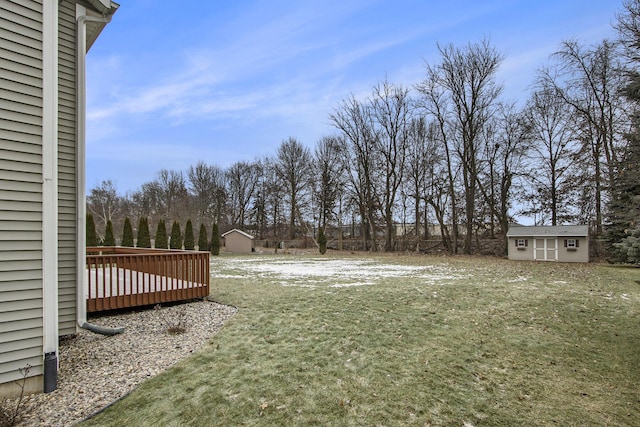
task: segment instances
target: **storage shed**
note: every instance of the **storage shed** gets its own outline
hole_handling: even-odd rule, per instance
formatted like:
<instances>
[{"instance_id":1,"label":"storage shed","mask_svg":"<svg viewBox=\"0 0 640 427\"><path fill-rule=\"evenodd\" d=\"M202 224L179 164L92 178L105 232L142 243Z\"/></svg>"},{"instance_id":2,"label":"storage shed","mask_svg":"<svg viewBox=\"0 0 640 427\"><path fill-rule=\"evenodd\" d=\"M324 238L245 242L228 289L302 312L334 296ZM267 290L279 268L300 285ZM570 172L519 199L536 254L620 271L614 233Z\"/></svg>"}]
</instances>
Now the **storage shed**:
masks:
<instances>
[{"instance_id":1,"label":"storage shed","mask_svg":"<svg viewBox=\"0 0 640 427\"><path fill-rule=\"evenodd\" d=\"M238 229L233 229L221 235L224 240L225 247L228 252L239 253L249 253L253 252L254 244L254 237L245 232Z\"/></svg>"},{"instance_id":2,"label":"storage shed","mask_svg":"<svg viewBox=\"0 0 640 427\"><path fill-rule=\"evenodd\" d=\"M589 262L589 229L587 225L565 226L523 226L515 225L510 227L507 233L508 243L508 259L515 260L551 261L562 262Z\"/></svg>"}]
</instances>

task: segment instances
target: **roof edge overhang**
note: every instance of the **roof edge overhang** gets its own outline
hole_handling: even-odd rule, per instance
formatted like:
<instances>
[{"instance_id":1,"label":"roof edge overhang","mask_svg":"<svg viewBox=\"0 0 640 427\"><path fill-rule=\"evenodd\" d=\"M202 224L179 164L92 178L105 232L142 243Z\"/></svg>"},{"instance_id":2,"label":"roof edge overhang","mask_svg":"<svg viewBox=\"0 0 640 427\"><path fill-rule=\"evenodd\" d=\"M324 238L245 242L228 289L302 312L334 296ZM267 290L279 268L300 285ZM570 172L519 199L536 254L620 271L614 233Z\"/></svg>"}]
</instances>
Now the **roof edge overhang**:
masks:
<instances>
[{"instance_id":1,"label":"roof edge overhang","mask_svg":"<svg viewBox=\"0 0 640 427\"><path fill-rule=\"evenodd\" d=\"M585 225L581 225L579 226L513 226L508 229L506 236L509 237L589 237L589 227Z\"/></svg>"},{"instance_id":2,"label":"roof edge overhang","mask_svg":"<svg viewBox=\"0 0 640 427\"><path fill-rule=\"evenodd\" d=\"M222 234L221 237L225 238L224 237L232 233L238 233L244 236L253 240L254 238L255 237L241 230L237 229L232 229Z\"/></svg>"},{"instance_id":3,"label":"roof edge overhang","mask_svg":"<svg viewBox=\"0 0 640 427\"><path fill-rule=\"evenodd\" d=\"M86 50L89 51L94 42L95 42L112 17L120 6L118 3L108 0L87 0L88 5L87 14L90 16L106 18L106 22L90 21L87 22L86 37Z\"/></svg>"}]
</instances>

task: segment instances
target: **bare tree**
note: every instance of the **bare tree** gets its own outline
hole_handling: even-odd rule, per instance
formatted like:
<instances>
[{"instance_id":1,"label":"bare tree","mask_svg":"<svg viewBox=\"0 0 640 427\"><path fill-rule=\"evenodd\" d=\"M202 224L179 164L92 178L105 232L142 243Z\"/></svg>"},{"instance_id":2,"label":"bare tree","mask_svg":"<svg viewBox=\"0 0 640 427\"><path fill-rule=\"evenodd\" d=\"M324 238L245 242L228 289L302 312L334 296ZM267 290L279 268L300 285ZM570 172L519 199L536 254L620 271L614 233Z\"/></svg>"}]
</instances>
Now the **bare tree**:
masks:
<instances>
[{"instance_id":1,"label":"bare tree","mask_svg":"<svg viewBox=\"0 0 640 427\"><path fill-rule=\"evenodd\" d=\"M378 129L375 141L377 150L380 154L380 165L379 169L382 173L381 180L382 185L381 191L378 195L379 200L378 204L381 208L385 224L385 251L391 251L394 247L395 230L394 221L394 208L397 202L397 194L403 178L406 150L409 132L409 126L413 107L409 95L409 91L401 86L392 84L385 80L374 87L372 101L372 114Z\"/></svg>"},{"instance_id":2,"label":"bare tree","mask_svg":"<svg viewBox=\"0 0 640 427\"><path fill-rule=\"evenodd\" d=\"M121 198L118 196L116 187L113 181L109 180L104 180L97 186L91 189L88 197L87 198L87 206L89 210L99 221L99 228L103 230L109 220L113 222L115 216L121 211Z\"/></svg>"},{"instance_id":3,"label":"bare tree","mask_svg":"<svg viewBox=\"0 0 640 427\"><path fill-rule=\"evenodd\" d=\"M269 221L271 224L271 235L275 238L280 238L282 225L284 222L283 212L284 214L284 195L285 191L282 183L278 176L276 164L278 163L275 159L267 157L262 161L263 167L263 174L260 183L259 191L260 197L264 202L264 220L265 228L269 229Z\"/></svg>"},{"instance_id":4,"label":"bare tree","mask_svg":"<svg viewBox=\"0 0 640 427\"><path fill-rule=\"evenodd\" d=\"M203 223L212 219L214 223L220 224L226 201L225 178L224 172L220 167L213 165L208 165L201 161L194 165L190 166L187 172L190 193L192 196L196 211L198 222Z\"/></svg>"},{"instance_id":5,"label":"bare tree","mask_svg":"<svg viewBox=\"0 0 640 427\"><path fill-rule=\"evenodd\" d=\"M506 236L511 216L509 212L512 207L514 189L522 188L523 169L531 146L531 128L522 111L516 111L514 104L503 106L499 119L499 131L496 150L499 163L494 169L497 173L497 179L499 187L498 222L501 232ZM507 249L505 245L505 255Z\"/></svg>"},{"instance_id":6,"label":"bare tree","mask_svg":"<svg viewBox=\"0 0 640 427\"><path fill-rule=\"evenodd\" d=\"M636 63L640 61L640 0L623 0L622 5L622 11L616 15L617 21L615 27L618 31L621 42L625 49L625 55L628 60Z\"/></svg>"},{"instance_id":7,"label":"bare tree","mask_svg":"<svg viewBox=\"0 0 640 427\"><path fill-rule=\"evenodd\" d=\"M549 214L551 225L558 225L568 220L570 216L568 202L572 201L569 195L573 186L571 173L571 169L579 149L573 124L575 119L575 113L568 108L557 92L552 87L535 92L527 104L527 120L531 128L532 146L530 154L531 168L528 172L528 177L532 185L531 202L533 206L526 213Z\"/></svg>"},{"instance_id":8,"label":"bare tree","mask_svg":"<svg viewBox=\"0 0 640 427\"><path fill-rule=\"evenodd\" d=\"M251 203L256 193L256 190L262 174L262 165L258 162L236 162L227 169L226 174L228 189L228 201L230 218L229 223L234 227L245 228L249 216Z\"/></svg>"},{"instance_id":9,"label":"bare tree","mask_svg":"<svg viewBox=\"0 0 640 427\"><path fill-rule=\"evenodd\" d=\"M343 100L341 104L329 117L331 124L343 134L345 146L343 150L348 179L351 185L349 187L353 192L353 199L357 205L362 229L363 249L367 250L372 249L377 251L376 234L376 204L374 196L375 192L374 184L377 153L375 147L377 136L372 117L370 105L359 101L352 95L349 99Z\"/></svg>"},{"instance_id":10,"label":"bare tree","mask_svg":"<svg viewBox=\"0 0 640 427\"><path fill-rule=\"evenodd\" d=\"M306 197L311 175L311 155L309 150L300 143L297 139L291 137L282 142L277 151L276 165L276 171L280 180L284 183L285 192L289 205L289 239L295 238L295 226L296 220L300 215L300 211Z\"/></svg>"},{"instance_id":11,"label":"bare tree","mask_svg":"<svg viewBox=\"0 0 640 427\"><path fill-rule=\"evenodd\" d=\"M406 157L406 169L405 178L408 197L413 200L414 228L416 239L416 252L420 247L421 217L421 203L424 202L424 222L425 236L427 231L427 194L434 178L433 171L436 162L440 161L438 144L436 140L437 126L435 122L428 123L423 115L412 120L409 127Z\"/></svg>"},{"instance_id":12,"label":"bare tree","mask_svg":"<svg viewBox=\"0 0 640 427\"><path fill-rule=\"evenodd\" d=\"M339 137L331 136L321 138L316 145L313 159L314 165L314 170L313 174L315 185L314 199L318 209L318 226L324 230L328 222L338 217L337 206L340 199L340 195L344 190L345 185L344 162L342 150L344 146L344 141Z\"/></svg>"},{"instance_id":13,"label":"bare tree","mask_svg":"<svg viewBox=\"0 0 640 427\"><path fill-rule=\"evenodd\" d=\"M431 163L428 173L429 178L425 182L425 203L431 207L440 230L440 237L445 250L451 253L456 252L456 246L458 231L458 225L455 219L459 216L457 210L452 210L455 204L450 201L450 198L458 198L457 193L452 195L450 186L451 180L447 177L449 166L445 161ZM425 227L428 223L427 218L425 215Z\"/></svg>"},{"instance_id":14,"label":"bare tree","mask_svg":"<svg viewBox=\"0 0 640 427\"><path fill-rule=\"evenodd\" d=\"M442 121L450 121L448 131L454 131L453 135L448 135L446 139L454 141L455 151L460 161L465 202L466 234L463 249L465 253L471 253L477 195L478 169L478 158L481 151L482 133L484 126L493 113L502 87L495 82L495 76L503 57L485 40L479 43L470 44L463 49L450 45L444 47L438 46L443 61L436 66L427 66L427 78L423 84L418 87L422 93L426 93L431 109L438 113Z\"/></svg>"},{"instance_id":15,"label":"bare tree","mask_svg":"<svg viewBox=\"0 0 640 427\"><path fill-rule=\"evenodd\" d=\"M485 128L485 137L484 150L481 162L478 185L489 213L490 237L494 239L496 231L494 227L497 223L501 235L506 236L510 219L510 211L514 197L512 193L515 186L519 184L518 178L524 176L524 164L530 145L531 124L525 118L524 112L516 110L515 104L503 104L498 108L498 113ZM506 240L503 252L506 254Z\"/></svg>"},{"instance_id":16,"label":"bare tree","mask_svg":"<svg viewBox=\"0 0 640 427\"><path fill-rule=\"evenodd\" d=\"M171 170L163 169L158 172L156 182L156 188L158 193L158 197L165 209L165 215L171 219L180 221L185 220L188 215L188 205L189 207L188 192L186 186L186 181L182 172Z\"/></svg>"},{"instance_id":17,"label":"bare tree","mask_svg":"<svg viewBox=\"0 0 640 427\"><path fill-rule=\"evenodd\" d=\"M138 217L143 217L151 220L152 223L157 222L165 213L165 208L162 203L160 195L160 189L158 183L155 181L151 181L143 184L138 191L133 192L131 195L131 204Z\"/></svg>"},{"instance_id":18,"label":"bare tree","mask_svg":"<svg viewBox=\"0 0 640 427\"><path fill-rule=\"evenodd\" d=\"M431 186L427 188L425 201L433 207L435 215L440 227L442 241L445 249L451 253L458 253L458 198L456 189L458 178L459 163L457 163L454 155L455 151L453 140L454 135L451 114L450 100L445 89L439 82L440 78L438 68L427 65L427 78L416 87L422 96L418 103L430 116L434 117L437 134L434 138L442 149L445 167L445 174L439 176L431 182ZM447 224L445 201L450 205L450 222ZM429 172L435 178L435 168Z\"/></svg>"},{"instance_id":19,"label":"bare tree","mask_svg":"<svg viewBox=\"0 0 640 427\"><path fill-rule=\"evenodd\" d=\"M588 163L592 169L595 206L595 222L597 230L601 232L603 220L603 202L608 186L615 174L618 164L621 126L627 123L627 117L624 113L623 100L619 92L623 82L619 60L619 53L614 43L606 40L596 45L589 47L582 46L574 39L562 43L560 50L553 55L558 61L557 74L543 73L542 78L547 86L553 87L566 103L575 110L579 126L578 131Z\"/></svg>"}]
</instances>

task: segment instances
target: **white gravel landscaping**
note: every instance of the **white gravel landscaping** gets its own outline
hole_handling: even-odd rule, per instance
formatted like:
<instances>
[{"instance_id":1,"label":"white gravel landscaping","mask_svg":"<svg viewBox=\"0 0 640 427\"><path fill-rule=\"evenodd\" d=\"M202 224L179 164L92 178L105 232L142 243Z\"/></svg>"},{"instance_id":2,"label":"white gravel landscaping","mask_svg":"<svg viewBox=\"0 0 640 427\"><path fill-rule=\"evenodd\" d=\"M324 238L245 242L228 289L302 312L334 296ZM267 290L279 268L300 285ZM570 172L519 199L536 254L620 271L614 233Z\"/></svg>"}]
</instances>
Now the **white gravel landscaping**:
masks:
<instances>
[{"instance_id":1,"label":"white gravel landscaping","mask_svg":"<svg viewBox=\"0 0 640 427\"><path fill-rule=\"evenodd\" d=\"M90 322L101 326L112 327L126 326L125 333L109 337L83 330L74 337L63 341L60 347L60 366L57 390L51 393L35 395L28 398L29 411L21 426L63 426L75 424L102 409L130 392L145 380L165 370L204 346L214 334L218 332L226 320L236 313L235 308L207 301L199 301L165 307L91 318ZM424 286L451 284L468 276L468 273L438 265L394 265L363 258L333 259L315 257L257 256L246 257L219 257L211 264L212 288L217 280L259 277L279 285L330 291L330 289L380 285L389 277L407 277L418 278ZM186 328L185 333L174 335L167 333L167 328L181 322Z\"/></svg>"},{"instance_id":2,"label":"white gravel landscaping","mask_svg":"<svg viewBox=\"0 0 640 427\"><path fill-rule=\"evenodd\" d=\"M153 309L90 318L88 322L107 327L125 326L124 334L105 336L83 330L73 337L63 339L60 345L60 367L58 375L58 389L51 393L28 396L26 415L20 426L67 426L75 424L102 409L130 392L145 380L160 373L204 346L221 328L226 320L237 312L235 308L208 301L197 301ZM172 335L166 331L170 326L184 326L184 333Z\"/></svg>"}]
</instances>

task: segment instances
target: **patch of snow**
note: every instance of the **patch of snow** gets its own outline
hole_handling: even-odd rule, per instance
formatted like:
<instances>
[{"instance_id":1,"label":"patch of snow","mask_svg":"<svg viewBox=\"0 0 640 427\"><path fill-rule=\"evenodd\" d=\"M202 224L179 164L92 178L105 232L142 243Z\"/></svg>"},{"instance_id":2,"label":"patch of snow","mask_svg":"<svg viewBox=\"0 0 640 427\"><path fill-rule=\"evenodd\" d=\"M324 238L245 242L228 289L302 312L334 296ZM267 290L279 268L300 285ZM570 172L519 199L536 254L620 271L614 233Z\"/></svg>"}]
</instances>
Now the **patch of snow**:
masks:
<instances>
[{"instance_id":1,"label":"patch of snow","mask_svg":"<svg viewBox=\"0 0 640 427\"><path fill-rule=\"evenodd\" d=\"M368 286L375 285L375 283L369 282L357 282L353 283L349 283L335 284L329 287L336 288L354 287L359 286Z\"/></svg>"},{"instance_id":2,"label":"patch of snow","mask_svg":"<svg viewBox=\"0 0 640 427\"><path fill-rule=\"evenodd\" d=\"M211 267L216 278L232 278L256 276L265 279L272 277L283 286L293 286L311 288L316 284L336 288L360 286L371 286L386 278L405 277L417 278L423 280L425 285L440 285L447 284L454 280L466 279L468 275L450 267L429 265L423 266L416 266L385 264L378 264L375 260L367 259L329 259L316 257L304 258L282 258L270 256L255 256L236 258L224 258L216 261L216 265ZM215 275L215 270L226 268L241 270L239 277L232 274L226 275Z\"/></svg>"},{"instance_id":3,"label":"patch of snow","mask_svg":"<svg viewBox=\"0 0 640 427\"><path fill-rule=\"evenodd\" d=\"M284 287L295 287L311 289L316 289L317 287L318 286L305 284L298 283L280 282L280 285Z\"/></svg>"}]
</instances>

